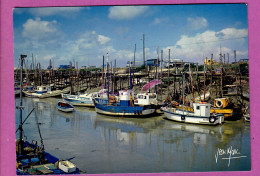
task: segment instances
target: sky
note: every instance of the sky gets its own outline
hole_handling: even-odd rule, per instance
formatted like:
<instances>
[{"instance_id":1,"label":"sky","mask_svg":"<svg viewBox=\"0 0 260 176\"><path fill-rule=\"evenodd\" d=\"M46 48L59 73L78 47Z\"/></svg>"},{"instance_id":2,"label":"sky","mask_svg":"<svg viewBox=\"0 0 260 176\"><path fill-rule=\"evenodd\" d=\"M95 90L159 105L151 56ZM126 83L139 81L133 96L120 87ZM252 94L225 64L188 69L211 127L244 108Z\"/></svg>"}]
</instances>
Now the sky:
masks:
<instances>
[{"instance_id":1,"label":"sky","mask_svg":"<svg viewBox=\"0 0 260 176\"><path fill-rule=\"evenodd\" d=\"M237 60L241 59L248 58L248 35L247 4L200 4L196 5L160 5L138 6L96 6L74 7L53 7L31 8L14 8L13 13L14 53L14 67L18 67L20 54L27 55L26 61L27 65L31 65L32 57L41 64L41 68L47 68L51 59L55 68L59 67L59 65L65 65L77 63L79 68L83 66L93 66L102 67L103 56L111 62L116 61L117 67L125 67L128 61L134 61L134 54L136 61L143 62L143 43L145 46L145 59L162 58L165 62L169 57L170 52L170 59L180 59L187 62L203 63L204 58L210 58L212 53L215 60L219 60L219 53L225 54L227 61L227 54L231 63L234 61L234 50L236 50Z\"/></svg>"}]
</instances>

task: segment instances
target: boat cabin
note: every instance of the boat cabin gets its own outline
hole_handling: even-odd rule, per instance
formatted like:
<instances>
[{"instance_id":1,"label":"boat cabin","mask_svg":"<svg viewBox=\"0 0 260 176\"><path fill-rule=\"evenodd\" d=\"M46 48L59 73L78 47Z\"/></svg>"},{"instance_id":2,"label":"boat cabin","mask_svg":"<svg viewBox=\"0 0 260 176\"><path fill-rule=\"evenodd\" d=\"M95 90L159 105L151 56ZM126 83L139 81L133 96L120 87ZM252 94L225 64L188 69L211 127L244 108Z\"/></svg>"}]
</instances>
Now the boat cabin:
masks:
<instances>
[{"instance_id":1,"label":"boat cabin","mask_svg":"<svg viewBox=\"0 0 260 176\"><path fill-rule=\"evenodd\" d=\"M140 93L138 94L137 95L137 100L135 102L136 105L144 105L157 104L157 94L155 93Z\"/></svg>"},{"instance_id":2,"label":"boat cabin","mask_svg":"<svg viewBox=\"0 0 260 176\"><path fill-rule=\"evenodd\" d=\"M40 94L44 93L51 92L51 86L37 86L37 88L36 93Z\"/></svg>"},{"instance_id":3,"label":"boat cabin","mask_svg":"<svg viewBox=\"0 0 260 176\"><path fill-rule=\"evenodd\" d=\"M210 112L211 104L202 102L200 103L193 103L194 111L194 115L197 116L201 116L210 117Z\"/></svg>"},{"instance_id":4,"label":"boat cabin","mask_svg":"<svg viewBox=\"0 0 260 176\"><path fill-rule=\"evenodd\" d=\"M123 90L119 91L120 106L133 106L134 91L132 90Z\"/></svg>"}]
</instances>

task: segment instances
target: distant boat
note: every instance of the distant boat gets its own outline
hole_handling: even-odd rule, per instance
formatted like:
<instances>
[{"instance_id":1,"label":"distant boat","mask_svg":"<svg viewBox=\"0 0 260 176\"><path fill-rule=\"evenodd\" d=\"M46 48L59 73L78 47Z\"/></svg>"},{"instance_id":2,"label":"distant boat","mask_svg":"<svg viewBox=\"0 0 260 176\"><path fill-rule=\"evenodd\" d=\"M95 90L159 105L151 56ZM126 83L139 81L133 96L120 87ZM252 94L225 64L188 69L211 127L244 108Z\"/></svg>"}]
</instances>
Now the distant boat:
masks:
<instances>
[{"instance_id":1,"label":"distant boat","mask_svg":"<svg viewBox=\"0 0 260 176\"><path fill-rule=\"evenodd\" d=\"M93 100L95 107L96 112L102 114L108 115L123 116L139 117L141 116L150 115L154 113L155 112L155 108L153 106L149 105L140 106L134 105L133 98L134 93L133 92L132 90L121 90L123 91L119 91L119 99L120 99L119 103L114 103L110 104L108 100L104 99L97 98Z\"/></svg>"},{"instance_id":2,"label":"distant boat","mask_svg":"<svg viewBox=\"0 0 260 176\"><path fill-rule=\"evenodd\" d=\"M58 100L58 102L56 104L57 109L64 112L72 112L74 110L74 106L71 104L63 100Z\"/></svg>"},{"instance_id":3,"label":"distant boat","mask_svg":"<svg viewBox=\"0 0 260 176\"><path fill-rule=\"evenodd\" d=\"M51 87L53 86L37 86L37 88L34 92L28 91L24 91L22 92L26 95L24 96L30 97L41 98L45 98L59 96L63 93L67 93L71 90L70 89L69 87L62 90L55 90Z\"/></svg>"},{"instance_id":4,"label":"distant boat","mask_svg":"<svg viewBox=\"0 0 260 176\"><path fill-rule=\"evenodd\" d=\"M201 103L193 103L194 108L194 112L189 111L175 108L162 107L161 109L164 113L167 119L180 122L198 124L213 125L222 124L224 121L224 115L222 114L211 115L210 113L210 109L211 105L208 103L203 103L205 102Z\"/></svg>"}]
</instances>

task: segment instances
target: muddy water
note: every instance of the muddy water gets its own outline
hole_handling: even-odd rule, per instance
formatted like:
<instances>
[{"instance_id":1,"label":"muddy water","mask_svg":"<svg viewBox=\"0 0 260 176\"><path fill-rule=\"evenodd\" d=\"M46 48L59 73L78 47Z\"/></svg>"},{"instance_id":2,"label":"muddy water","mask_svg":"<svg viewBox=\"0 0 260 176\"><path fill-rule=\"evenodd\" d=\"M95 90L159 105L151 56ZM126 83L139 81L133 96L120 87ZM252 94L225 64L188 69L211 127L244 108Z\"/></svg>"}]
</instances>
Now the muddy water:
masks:
<instances>
[{"instance_id":1,"label":"muddy water","mask_svg":"<svg viewBox=\"0 0 260 176\"><path fill-rule=\"evenodd\" d=\"M72 161L81 169L90 174L99 173L129 173L174 172L224 171L239 171L250 170L251 166L250 137L250 125L242 120L225 122L222 126L207 126L186 124L165 120L163 115L142 119L125 118L123 117L117 118L96 114L94 108L84 108L76 107L74 113L64 113L57 110L55 106L56 98L40 99L24 98L24 106L23 117L25 118L32 108L36 108L24 125L25 135L27 141L36 140L40 141L39 135L36 123L36 117L38 120L46 151L60 158L64 159L75 157ZM18 127L19 121L19 111L16 109L16 127ZM19 105L19 99L16 99L16 105Z\"/></svg>"}]
</instances>

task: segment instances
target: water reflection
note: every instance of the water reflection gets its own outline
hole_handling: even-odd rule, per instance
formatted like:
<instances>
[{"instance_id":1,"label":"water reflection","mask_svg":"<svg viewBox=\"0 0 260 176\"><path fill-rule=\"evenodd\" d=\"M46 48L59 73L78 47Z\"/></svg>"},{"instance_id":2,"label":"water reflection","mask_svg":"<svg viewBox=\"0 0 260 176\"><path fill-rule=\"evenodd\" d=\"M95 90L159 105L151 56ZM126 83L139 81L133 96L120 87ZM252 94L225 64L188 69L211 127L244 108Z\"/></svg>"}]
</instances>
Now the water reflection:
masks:
<instances>
[{"instance_id":1,"label":"water reflection","mask_svg":"<svg viewBox=\"0 0 260 176\"><path fill-rule=\"evenodd\" d=\"M65 113L57 110L55 106L57 99L53 98L43 99L33 99L25 98L24 101L26 108L24 112L24 117L28 114L33 107L37 107L35 111L28 120L25 126L25 132L28 139L34 139L39 140L35 120L37 115L46 148L50 152L61 158L77 157L73 160L82 170L86 170L89 173L127 173L160 172L178 172L201 171L219 171L242 170L250 170L250 126L241 121L227 122L221 126L208 126L187 124L174 122L164 119L164 114L156 117L136 119L132 118L118 118L96 114L94 108L76 107L74 113ZM232 161L228 168L227 161L215 162L215 155L218 149L227 148L231 146L240 150L240 153L248 157ZM16 120L19 119L19 111L16 110ZM17 128L19 121L16 121Z\"/></svg>"}]
</instances>

